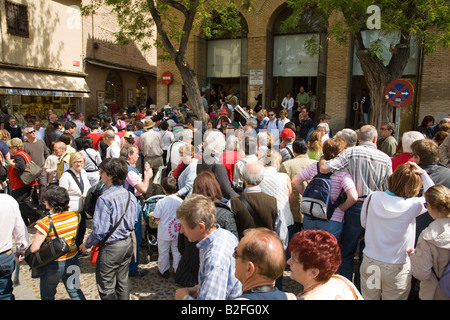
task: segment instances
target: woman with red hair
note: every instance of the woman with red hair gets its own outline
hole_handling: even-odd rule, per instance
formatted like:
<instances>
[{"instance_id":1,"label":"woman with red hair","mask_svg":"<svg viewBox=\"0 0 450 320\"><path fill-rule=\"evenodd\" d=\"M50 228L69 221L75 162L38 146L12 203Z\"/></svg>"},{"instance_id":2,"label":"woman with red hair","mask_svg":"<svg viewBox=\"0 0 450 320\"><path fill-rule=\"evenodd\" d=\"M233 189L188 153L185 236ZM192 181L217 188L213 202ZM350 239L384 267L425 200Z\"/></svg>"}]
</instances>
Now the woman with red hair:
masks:
<instances>
[{"instance_id":1,"label":"woman with red hair","mask_svg":"<svg viewBox=\"0 0 450 320\"><path fill-rule=\"evenodd\" d=\"M291 272L290 277L299 283L303 286L303 291L297 296L308 300L362 300L362 296L351 282L344 277L335 274L341 263L341 252L336 237L328 232L321 230L304 230L295 234L289 244L288 250L291 256L287 262L290 267Z\"/></svg>"}]
</instances>

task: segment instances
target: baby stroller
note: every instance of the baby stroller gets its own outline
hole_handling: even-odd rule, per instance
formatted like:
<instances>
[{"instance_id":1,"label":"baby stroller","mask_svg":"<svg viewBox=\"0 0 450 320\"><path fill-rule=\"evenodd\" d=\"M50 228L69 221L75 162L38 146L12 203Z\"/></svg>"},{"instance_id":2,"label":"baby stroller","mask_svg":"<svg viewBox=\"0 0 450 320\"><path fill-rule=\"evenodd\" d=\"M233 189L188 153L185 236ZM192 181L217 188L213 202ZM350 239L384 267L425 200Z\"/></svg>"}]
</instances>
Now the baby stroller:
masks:
<instances>
[{"instance_id":1,"label":"baby stroller","mask_svg":"<svg viewBox=\"0 0 450 320\"><path fill-rule=\"evenodd\" d=\"M157 202L161 199L165 197L165 195L156 195L144 200L142 209L143 217L145 224L144 240L144 244L146 251L146 257L147 263L153 260L157 260L158 253L157 234L157 230L158 224L157 220L153 218L153 213Z\"/></svg>"}]
</instances>

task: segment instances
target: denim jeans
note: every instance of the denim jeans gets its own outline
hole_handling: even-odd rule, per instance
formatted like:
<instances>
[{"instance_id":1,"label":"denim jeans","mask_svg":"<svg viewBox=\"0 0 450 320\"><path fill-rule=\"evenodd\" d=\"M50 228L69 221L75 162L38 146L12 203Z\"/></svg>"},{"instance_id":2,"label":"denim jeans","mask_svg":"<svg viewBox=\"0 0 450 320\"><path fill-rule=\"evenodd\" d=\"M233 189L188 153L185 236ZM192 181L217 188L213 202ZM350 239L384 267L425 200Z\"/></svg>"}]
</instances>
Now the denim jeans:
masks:
<instances>
[{"instance_id":1,"label":"denim jeans","mask_svg":"<svg viewBox=\"0 0 450 320\"><path fill-rule=\"evenodd\" d=\"M334 221L326 221L317 219L313 219L309 216L304 214L303 225L304 230L308 230L317 229L326 231L334 235L338 241L341 234L343 227L343 223L338 222Z\"/></svg>"},{"instance_id":2,"label":"denim jeans","mask_svg":"<svg viewBox=\"0 0 450 320\"><path fill-rule=\"evenodd\" d=\"M78 256L77 254L73 258L63 261L54 261L40 269L40 294L42 300L54 300L58 283L62 280L67 292L72 300L85 300L85 297L80 288L80 270Z\"/></svg>"},{"instance_id":3,"label":"denim jeans","mask_svg":"<svg viewBox=\"0 0 450 320\"><path fill-rule=\"evenodd\" d=\"M12 275L15 268L15 258L14 254L11 249L9 254L5 253L0 255L0 300L16 300L13 294L13 290Z\"/></svg>"},{"instance_id":4,"label":"denim jeans","mask_svg":"<svg viewBox=\"0 0 450 320\"><path fill-rule=\"evenodd\" d=\"M354 269L354 258L358 245L359 241L364 234L365 230L361 225L360 216L362 204L355 204L345 212L343 228L341 237L342 241L341 253L342 261L341 265L339 269L339 274L352 281ZM360 243L359 252L359 263L355 271L355 276L353 282L359 291L360 289L360 271L359 271L362 260L362 251L364 248L364 242L363 239Z\"/></svg>"}]
</instances>

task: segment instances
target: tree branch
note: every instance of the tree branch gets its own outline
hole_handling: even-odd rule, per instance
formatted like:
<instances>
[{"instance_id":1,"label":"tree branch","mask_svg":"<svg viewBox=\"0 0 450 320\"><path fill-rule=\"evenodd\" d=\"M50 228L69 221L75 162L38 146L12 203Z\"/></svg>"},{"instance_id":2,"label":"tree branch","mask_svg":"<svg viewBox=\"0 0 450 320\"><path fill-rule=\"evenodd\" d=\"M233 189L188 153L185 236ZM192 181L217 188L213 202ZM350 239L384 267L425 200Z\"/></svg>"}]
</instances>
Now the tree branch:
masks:
<instances>
[{"instance_id":1,"label":"tree branch","mask_svg":"<svg viewBox=\"0 0 450 320\"><path fill-rule=\"evenodd\" d=\"M160 36L162 40L164 46L174 60L176 60L178 55L178 51L175 48L167 35L167 34L164 28L161 17L157 9L156 9L154 0L147 0L147 4L154 21L157 28L158 33Z\"/></svg>"}]
</instances>

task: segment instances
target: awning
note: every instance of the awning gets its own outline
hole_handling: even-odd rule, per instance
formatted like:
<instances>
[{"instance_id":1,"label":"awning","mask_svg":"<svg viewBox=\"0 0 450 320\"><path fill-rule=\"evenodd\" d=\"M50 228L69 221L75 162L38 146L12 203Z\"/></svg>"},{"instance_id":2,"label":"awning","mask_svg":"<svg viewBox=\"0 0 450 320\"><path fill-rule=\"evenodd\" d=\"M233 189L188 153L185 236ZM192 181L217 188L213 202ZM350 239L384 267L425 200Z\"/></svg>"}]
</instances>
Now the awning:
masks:
<instances>
[{"instance_id":1,"label":"awning","mask_svg":"<svg viewBox=\"0 0 450 320\"><path fill-rule=\"evenodd\" d=\"M47 72L25 70L5 69L0 69L0 94L17 95L42 96L69 97L83 97L88 98L90 93L89 88L84 77L80 76L60 74L54 74Z\"/></svg>"}]
</instances>

